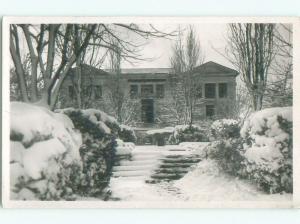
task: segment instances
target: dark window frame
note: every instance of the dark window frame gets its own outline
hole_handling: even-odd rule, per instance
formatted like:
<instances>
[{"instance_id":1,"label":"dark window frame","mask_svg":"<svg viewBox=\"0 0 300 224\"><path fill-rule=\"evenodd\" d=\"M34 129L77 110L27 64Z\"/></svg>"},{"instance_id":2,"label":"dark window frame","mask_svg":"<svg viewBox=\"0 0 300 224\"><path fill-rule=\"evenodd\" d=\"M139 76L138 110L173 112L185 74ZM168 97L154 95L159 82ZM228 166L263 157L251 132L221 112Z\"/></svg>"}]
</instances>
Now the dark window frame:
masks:
<instances>
[{"instance_id":1,"label":"dark window frame","mask_svg":"<svg viewBox=\"0 0 300 224\"><path fill-rule=\"evenodd\" d=\"M156 90L156 98L163 99L165 96L165 85L163 84L156 84L156 88L155 86Z\"/></svg>"},{"instance_id":2,"label":"dark window frame","mask_svg":"<svg viewBox=\"0 0 300 224\"><path fill-rule=\"evenodd\" d=\"M218 86L219 98L227 98L228 96L228 84L226 83L219 83Z\"/></svg>"},{"instance_id":3,"label":"dark window frame","mask_svg":"<svg viewBox=\"0 0 300 224\"><path fill-rule=\"evenodd\" d=\"M216 83L205 83L204 87L205 89L205 98L210 99L215 99L216 97Z\"/></svg>"},{"instance_id":4,"label":"dark window frame","mask_svg":"<svg viewBox=\"0 0 300 224\"><path fill-rule=\"evenodd\" d=\"M153 97L154 93L154 85L152 84L142 84L141 87L141 97L147 98L148 97ZM147 87L151 87L150 88L148 88L152 90L148 92L150 93L144 91L146 90L144 89L147 89Z\"/></svg>"},{"instance_id":5,"label":"dark window frame","mask_svg":"<svg viewBox=\"0 0 300 224\"><path fill-rule=\"evenodd\" d=\"M215 116L215 111L216 113L215 108L216 110L215 105L212 105L210 104L205 106L206 112L206 117L210 118L214 116Z\"/></svg>"},{"instance_id":6,"label":"dark window frame","mask_svg":"<svg viewBox=\"0 0 300 224\"><path fill-rule=\"evenodd\" d=\"M100 98L101 100L103 96L102 85L95 85L94 88L94 99L99 100Z\"/></svg>"},{"instance_id":7,"label":"dark window frame","mask_svg":"<svg viewBox=\"0 0 300 224\"><path fill-rule=\"evenodd\" d=\"M133 99L138 97L138 85L136 84L132 84L131 83L129 92L130 94L130 98Z\"/></svg>"}]
</instances>

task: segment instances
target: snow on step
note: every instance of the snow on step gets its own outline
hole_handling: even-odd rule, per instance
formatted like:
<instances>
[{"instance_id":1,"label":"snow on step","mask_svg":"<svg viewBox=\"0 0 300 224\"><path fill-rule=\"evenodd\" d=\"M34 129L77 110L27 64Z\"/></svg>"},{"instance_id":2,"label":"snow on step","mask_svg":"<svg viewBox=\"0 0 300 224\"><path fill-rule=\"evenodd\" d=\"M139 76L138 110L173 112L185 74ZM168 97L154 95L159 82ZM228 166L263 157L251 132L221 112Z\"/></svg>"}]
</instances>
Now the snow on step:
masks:
<instances>
[{"instance_id":1,"label":"snow on step","mask_svg":"<svg viewBox=\"0 0 300 224\"><path fill-rule=\"evenodd\" d=\"M145 175L143 176L117 176L119 177L113 176L110 181L111 182L127 183L131 181L137 182L135 181L145 181L148 177L149 179L149 175ZM121 183L119 187L122 188L122 184Z\"/></svg>"},{"instance_id":2,"label":"snow on step","mask_svg":"<svg viewBox=\"0 0 300 224\"><path fill-rule=\"evenodd\" d=\"M115 166L113 167L113 171L123 171L138 170L151 170L156 168L158 166L152 165L129 165L125 166L124 165L120 166Z\"/></svg>"},{"instance_id":3,"label":"snow on step","mask_svg":"<svg viewBox=\"0 0 300 224\"><path fill-rule=\"evenodd\" d=\"M153 160L161 158L161 156L159 155L133 155L132 157L132 161L137 160L141 161L142 160Z\"/></svg>"},{"instance_id":4,"label":"snow on step","mask_svg":"<svg viewBox=\"0 0 300 224\"><path fill-rule=\"evenodd\" d=\"M117 171L113 172L113 176L117 176L116 177L120 176L124 177L135 176L147 176L151 174L152 172L148 170L130 170L128 171Z\"/></svg>"},{"instance_id":5,"label":"snow on step","mask_svg":"<svg viewBox=\"0 0 300 224\"><path fill-rule=\"evenodd\" d=\"M146 160L138 161L139 160L133 161L120 161L120 166L132 166L147 165L154 165L158 163L160 161L156 159L150 159L152 160L148 159L150 160Z\"/></svg>"}]
</instances>

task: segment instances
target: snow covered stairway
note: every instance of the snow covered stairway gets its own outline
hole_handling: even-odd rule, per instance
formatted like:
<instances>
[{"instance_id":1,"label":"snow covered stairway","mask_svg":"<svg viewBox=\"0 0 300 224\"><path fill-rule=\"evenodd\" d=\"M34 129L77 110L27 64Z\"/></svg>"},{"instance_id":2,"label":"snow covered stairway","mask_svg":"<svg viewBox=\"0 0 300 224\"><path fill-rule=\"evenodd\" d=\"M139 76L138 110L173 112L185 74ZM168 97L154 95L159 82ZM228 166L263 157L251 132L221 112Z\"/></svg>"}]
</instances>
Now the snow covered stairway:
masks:
<instances>
[{"instance_id":1,"label":"snow covered stairway","mask_svg":"<svg viewBox=\"0 0 300 224\"><path fill-rule=\"evenodd\" d=\"M141 179L141 180L149 178L157 167L160 160L159 160L162 156L161 152L155 147L144 147L140 146L142 147L137 147L134 149L130 158L120 160L116 162L114 168L113 166L113 170L112 177L123 178L124 178L135 180Z\"/></svg>"},{"instance_id":2,"label":"snow covered stairway","mask_svg":"<svg viewBox=\"0 0 300 224\"><path fill-rule=\"evenodd\" d=\"M189 155L178 155L174 154L176 155L168 155L163 158L161 163L159 167L153 172L155 173L151 175L151 179L147 179L147 183L157 183L163 181L168 181L177 180L184 176L185 174L191 170L193 165L197 164L201 160L198 155L193 154Z\"/></svg>"},{"instance_id":3,"label":"snow covered stairway","mask_svg":"<svg viewBox=\"0 0 300 224\"><path fill-rule=\"evenodd\" d=\"M133 150L130 158L124 158L116 162L113 168L112 178L121 178L131 180L144 180L148 183L156 183L158 182L175 180L179 179L192 169L192 166L196 164L201 160L198 155L194 154L193 152L189 151L182 147L174 146L166 146L162 147L152 146L135 146L137 147Z\"/></svg>"}]
</instances>

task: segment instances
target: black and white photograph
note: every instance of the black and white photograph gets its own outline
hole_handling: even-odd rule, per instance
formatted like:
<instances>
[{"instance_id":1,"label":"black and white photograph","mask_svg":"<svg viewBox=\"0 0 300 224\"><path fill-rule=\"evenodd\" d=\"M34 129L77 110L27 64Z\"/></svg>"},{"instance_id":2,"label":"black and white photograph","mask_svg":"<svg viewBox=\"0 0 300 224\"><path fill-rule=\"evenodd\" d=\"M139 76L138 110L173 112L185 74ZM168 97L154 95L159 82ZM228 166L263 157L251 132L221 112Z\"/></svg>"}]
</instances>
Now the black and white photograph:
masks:
<instances>
[{"instance_id":1,"label":"black and white photograph","mask_svg":"<svg viewBox=\"0 0 300 224\"><path fill-rule=\"evenodd\" d=\"M8 17L3 26L3 146L3 200L8 207L39 207L50 202L52 206L72 207L72 203L84 207L184 208L213 207L293 207L294 178L293 159L293 101L294 47L295 26L299 26L299 21L294 18L210 18L125 18L119 17L115 18L27 17Z\"/></svg>"}]
</instances>

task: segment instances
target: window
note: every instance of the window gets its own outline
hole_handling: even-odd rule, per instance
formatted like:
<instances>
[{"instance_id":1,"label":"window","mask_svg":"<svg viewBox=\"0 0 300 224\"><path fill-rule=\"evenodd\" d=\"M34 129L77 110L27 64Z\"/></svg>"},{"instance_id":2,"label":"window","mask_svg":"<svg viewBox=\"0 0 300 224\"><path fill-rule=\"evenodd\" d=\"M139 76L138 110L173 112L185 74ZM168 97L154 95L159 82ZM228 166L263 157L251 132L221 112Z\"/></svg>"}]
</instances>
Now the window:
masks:
<instances>
[{"instance_id":1,"label":"window","mask_svg":"<svg viewBox=\"0 0 300 224\"><path fill-rule=\"evenodd\" d=\"M219 98L226 98L227 96L227 83L219 83Z\"/></svg>"},{"instance_id":2,"label":"window","mask_svg":"<svg viewBox=\"0 0 300 224\"><path fill-rule=\"evenodd\" d=\"M159 98L164 98L164 93L165 95L164 90L165 92L164 85L163 84L157 84L156 87L156 97Z\"/></svg>"},{"instance_id":3,"label":"window","mask_svg":"<svg viewBox=\"0 0 300 224\"><path fill-rule=\"evenodd\" d=\"M206 84L205 85L205 98L215 98L216 96L215 91L216 93L216 84L214 83L208 83Z\"/></svg>"},{"instance_id":4,"label":"window","mask_svg":"<svg viewBox=\"0 0 300 224\"><path fill-rule=\"evenodd\" d=\"M95 93L94 97L95 95L95 99L101 99L102 97L102 87L99 85L95 85L95 87L94 92L95 90L94 95Z\"/></svg>"},{"instance_id":5,"label":"window","mask_svg":"<svg viewBox=\"0 0 300 224\"><path fill-rule=\"evenodd\" d=\"M130 98L137 98L138 94L138 85L130 85Z\"/></svg>"},{"instance_id":6,"label":"window","mask_svg":"<svg viewBox=\"0 0 300 224\"><path fill-rule=\"evenodd\" d=\"M206 105L206 117L213 117L215 114L215 106L213 105Z\"/></svg>"},{"instance_id":7,"label":"window","mask_svg":"<svg viewBox=\"0 0 300 224\"><path fill-rule=\"evenodd\" d=\"M152 97L153 95L153 91L154 93L153 89L153 85L152 84L148 84L146 85L141 85L141 93L142 97Z\"/></svg>"},{"instance_id":8,"label":"window","mask_svg":"<svg viewBox=\"0 0 300 224\"><path fill-rule=\"evenodd\" d=\"M196 91L195 94L196 98L202 98L202 87L203 86L199 85L196 87Z\"/></svg>"},{"instance_id":9,"label":"window","mask_svg":"<svg viewBox=\"0 0 300 224\"><path fill-rule=\"evenodd\" d=\"M71 86L68 87L68 91L69 97L70 99L74 99L75 93L74 88L75 87L71 85Z\"/></svg>"}]
</instances>

